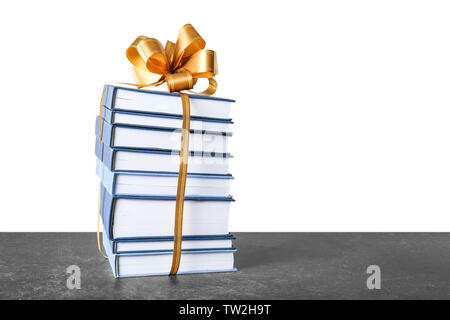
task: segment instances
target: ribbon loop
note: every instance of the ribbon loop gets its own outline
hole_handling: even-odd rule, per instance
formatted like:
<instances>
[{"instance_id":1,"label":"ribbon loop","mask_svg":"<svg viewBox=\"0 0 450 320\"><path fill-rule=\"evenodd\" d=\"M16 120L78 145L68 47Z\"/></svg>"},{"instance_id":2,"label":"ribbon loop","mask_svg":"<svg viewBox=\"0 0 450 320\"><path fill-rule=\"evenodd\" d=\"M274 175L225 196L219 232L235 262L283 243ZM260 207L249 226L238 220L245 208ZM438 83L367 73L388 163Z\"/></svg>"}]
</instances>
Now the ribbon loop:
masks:
<instances>
[{"instance_id":1,"label":"ribbon loop","mask_svg":"<svg viewBox=\"0 0 450 320\"><path fill-rule=\"evenodd\" d=\"M205 48L206 43L200 35L191 24L186 24L179 30L175 50L175 56L174 67L177 68L196 52Z\"/></svg>"},{"instance_id":2,"label":"ribbon loop","mask_svg":"<svg viewBox=\"0 0 450 320\"><path fill-rule=\"evenodd\" d=\"M199 78L211 78L215 76L218 72L217 61L215 52L211 50L202 50L195 52L191 57L179 70L181 71L188 70L192 73L194 77Z\"/></svg>"},{"instance_id":3,"label":"ribbon loop","mask_svg":"<svg viewBox=\"0 0 450 320\"><path fill-rule=\"evenodd\" d=\"M173 64L173 62L175 55L175 43L171 42L172 41L167 41L166 43L165 50L170 66L174 65Z\"/></svg>"},{"instance_id":4,"label":"ribbon loop","mask_svg":"<svg viewBox=\"0 0 450 320\"><path fill-rule=\"evenodd\" d=\"M211 78L209 78L208 81L209 81L209 85L208 88L201 92L195 92L189 91L191 92L198 95L211 95L215 93L217 89L217 83L215 79Z\"/></svg>"},{"instance_id":5,"label":"ribbon loop","mask_svg":"<svg viewBox=\"0 0 450 320\"><path fill-rule=\"evenodd\" d=\"M146 67L146 63L142 57L141 57L137 47L141 41L146 39L148 37L142 36L138 36L133 42L127 50L126 53L128 60L137 68L141 69L145 69Z\"/></svg>"}]
</instances>

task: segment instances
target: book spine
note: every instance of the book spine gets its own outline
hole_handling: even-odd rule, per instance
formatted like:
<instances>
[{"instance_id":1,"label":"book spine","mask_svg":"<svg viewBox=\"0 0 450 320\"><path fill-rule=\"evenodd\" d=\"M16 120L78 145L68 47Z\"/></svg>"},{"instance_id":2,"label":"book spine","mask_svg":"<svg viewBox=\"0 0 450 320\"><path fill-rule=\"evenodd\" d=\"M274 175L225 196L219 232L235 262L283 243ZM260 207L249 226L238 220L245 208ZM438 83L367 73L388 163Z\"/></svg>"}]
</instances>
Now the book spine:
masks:
<instances>
[{"instance_id":1,"label":"book spine","mask_svg":"<svg viewBox=\"0 0 450 320\"><path fill-rule=\"evenodd\" d=\"M115 169L114 168L114 155L115 151L111 148L107 146L103 143L101 143L103 149L102 156L102 161L107 168L111 170Z\"/></svg>"},{"instance_id":2,"label":"book spine","mask_svg":"<svg viewBox=\"0 0 450 320\"><path fill-rule=\"evenodd\" d=\"M114 199L112 195L108 192L104 186L102 186L101 189L101 214L103 222L104 228L104 232L106 233L107 237L109 240L113 240L113 219L114 221L113 214L113 205Z\"/></svg>"},{"instance_id":3,"label":"book spine","mask_svg":"<svg viewBox=\"0 0 450 320\"><path fill-rule=\"evenodd\" d=\"M96 137L100 137L100 126L99 117L96 117L95 128L95 133Z\"/></svg>"},{"instance_id":4,"label":"book spine","mask_svg":"<svg viewBox=\"0 0 450 320\"><path fill-rule=\"evenodd\" d=\"M115 278L119 278L120 277L119 270L119 257L118 255L114 255L114 274Z\"/></svg>"},{"instance_id":5,"label":"book spine","mask_svg":"<svg viewBox=\"0 0 450 320\"><path fill-rule=\"evenodd\" d=\"M103 120L104 120L110 123L113 123L113 112L105 106L103 106L102 109L102 116Z\"/></svg>"},{"instance_id":6,"label":"book spine","mask_svg":"<svg viewBox=\"0 0 450 320\"><path fill-rule=\"evenodd\" d=\"M100 164L101 168L100 172L101 178L101 180L103 184L109 193L114 194L115 192L115 188L116 174L108 169L106 166L101 163Z\"/></svg>"},{"instance_id":7,"label":"book spine","mask_svg":"<svg viewBox=\"0 0 450 320\"><path fill-rule=\"evenodd\" d=\"M96 138L95 147L95 154L97 158L101 161L103 160L102 151L103 145L98 138Z\"/></svg>"},{"instance_id":8,"label":"book spine","mask_svg":"<svg viewBox=\"0 0 450 320\"><path fill-rule=\"evenodd\" d=\"M114 106L113 105L114 98L115 94L115 87L110 85L105 85L104 89L105 91L103 99L103 106L107 107L108 109L112 110Z\"/></svg>"},{"instance_id":9,"label":"book spine","mask_svg":"<svg viewBox=\"0 0 450 320\"><path fill-rule=\"evenodd\" d=\"M105 167L112 171L113 171L113 167L114 151L113 149L107 146L103 143L97 138L96 140L95 147L95 154L98 159L102 162Z\"/></svg>"},{"instance_id":10,"label":"book spine","mask_svg":"<svg viewBox=\"0 0 450 320\"><path fill-rule=\"evenodd\" d=\"M112 134L113 128L113 126L107 122L105 121L103 121L102 128L102 139L103 143L106 143L106 145L111 146L113 146L113 141L112 137L113 133Z\"/></svg>"},{"instance_id":11,"label":"book spine","mask_svg":"<svg viewBox=\"0 0 450 320\"><path fill-rule=\"evenodd\" d=\"M109 146L112 146L112 133L113 127L110 123L105 121L99 117L97 117L96 120L96 136L100 138L103 143L105 143ZM101 122L102 120L101 137L100 136L100 120Z\"/></svg>"}]
</instances>

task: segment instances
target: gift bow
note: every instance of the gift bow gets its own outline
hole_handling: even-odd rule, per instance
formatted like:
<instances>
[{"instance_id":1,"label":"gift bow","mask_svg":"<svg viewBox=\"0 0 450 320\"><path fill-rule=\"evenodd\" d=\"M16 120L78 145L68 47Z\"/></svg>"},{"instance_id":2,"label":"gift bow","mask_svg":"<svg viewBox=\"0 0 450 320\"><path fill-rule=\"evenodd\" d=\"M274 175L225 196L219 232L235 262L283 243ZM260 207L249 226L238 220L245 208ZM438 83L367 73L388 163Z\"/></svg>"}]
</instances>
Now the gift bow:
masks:
<instances>
[{"instance_id":1,"label":"gift bow","mask_svg":"<svg viewBox=\"0 0 450 320\"><path fill-rule=\"evenodd\" d=\"M213 78L218 72L216 56L214 51L204 49L206 43L191 24L186 24L179 31L176 43L167 41L165 48L157 39L140 36L133 42L126 52L127 58L133 65L133 72L138 88L144 87L157 86L165 82L167 83L169 92L177 92L192 89L196 83L198 78L206 78L210 81L208 88L199 94L211 95L217 90L217 83Z\"/></svg>"}]
</instances>

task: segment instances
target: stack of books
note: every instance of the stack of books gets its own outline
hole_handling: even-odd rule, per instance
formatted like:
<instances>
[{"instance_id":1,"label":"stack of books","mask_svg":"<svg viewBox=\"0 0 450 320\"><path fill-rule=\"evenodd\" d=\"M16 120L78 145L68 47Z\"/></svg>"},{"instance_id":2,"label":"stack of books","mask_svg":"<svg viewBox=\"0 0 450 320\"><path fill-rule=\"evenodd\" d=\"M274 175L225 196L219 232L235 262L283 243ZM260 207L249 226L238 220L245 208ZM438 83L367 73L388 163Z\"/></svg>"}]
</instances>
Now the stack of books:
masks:
<instances>
[{"instance_id":1,"label":"stack of books","mask_svg":"<svg viewBox=\"0 0 450 320\"><path fill-rule=\"evenodd\" d=\"M179 169L182 119L182 103L179 94L143 90L107 85L104 89L101 115L96 121L96 140L97 174L101 178L100 212L103 224L103 244L115 277L158 275L168 275L172 264L176 194ZM232 178L228 171L230 155L227 151L231 122L229 115L233 100L203 96L190 96L191 112L191 127L187 178L183 219L183 233L181 261L178 273L190 273L234 271L234 258L233 235L229 233L228 225L230 204L234 200L229 194L229 185Z\"/></svg>"}]
</instances>

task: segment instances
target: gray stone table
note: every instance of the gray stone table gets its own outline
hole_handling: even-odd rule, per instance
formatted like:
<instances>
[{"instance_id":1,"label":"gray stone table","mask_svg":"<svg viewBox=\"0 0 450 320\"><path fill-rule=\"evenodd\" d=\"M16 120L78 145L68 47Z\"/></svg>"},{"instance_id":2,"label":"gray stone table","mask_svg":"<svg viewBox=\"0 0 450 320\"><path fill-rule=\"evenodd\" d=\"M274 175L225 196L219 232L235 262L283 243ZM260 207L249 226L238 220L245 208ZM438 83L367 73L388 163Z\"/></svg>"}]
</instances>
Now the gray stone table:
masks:
<instances>
[{"instance_id":1,"label":"gray stone table","mask_svg":"<svg viewBox=\"0 0 450 320\"><path fill-rule=\"evenodd\" d=\"M114 279L109 264L97 253L95 233L0 233L0 299L399 299L421 299L450 298L450 234L446 233L236 233L235 245L238 249L235 260L238 271L233 273L221 273L205 274ZM66 267L77 264L81 269L81 290L69 290L66 285ZM369 265L378 265L381 270L381 290L368 290L366 281L369 276L366 272Z\"/></svg>"}]
</instances>

